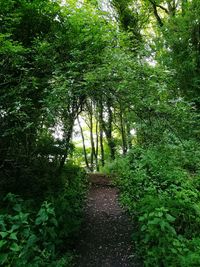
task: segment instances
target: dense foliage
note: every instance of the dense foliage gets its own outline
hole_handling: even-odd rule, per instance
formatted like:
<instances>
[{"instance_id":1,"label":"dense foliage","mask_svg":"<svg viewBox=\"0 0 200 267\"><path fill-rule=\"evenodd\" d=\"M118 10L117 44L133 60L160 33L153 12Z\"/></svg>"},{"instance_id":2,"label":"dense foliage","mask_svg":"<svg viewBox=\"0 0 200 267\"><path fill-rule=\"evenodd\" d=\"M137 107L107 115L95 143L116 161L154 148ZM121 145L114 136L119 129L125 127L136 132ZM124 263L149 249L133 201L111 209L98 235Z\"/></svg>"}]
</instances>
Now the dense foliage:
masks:
<instances>
[{"instance_id":1,"label":"dense foliage","mask_svg":"<svg viewBox=\"0 0 200 267\"><path fill-rule=\"evenodd\" d=\"M138 249L144 259L146 266L198 266L200 262L199 245L199 225L200 221L199 204L200 199L199 190L199 182L200 166L199 157L200 151L196 149L197 143L190 141L185 141L184 146L181 144L161 144L156 146L151 144L147 147L142 147L138 146L131 150L126 158L119 159L114 163L109 166L110 172L119 177L116 181L122 192L121 197L122 204L127 208L131 216L135 222L135 226L137 230L137 234L133 234L134 241L137 241Z\"/></svg>"},{"instance_id":2,"label":"dense foliage","mask_svg":"<svg viewBox=\"0 0 200 267\"><path fill-rule=\"evenodd\" d=\"M82 221L82 212L86 188L85 173L77 167L69 166L63 171L64 181L63 187L58 191L49 193L45 200L40 204L42 199L40 197L37 204L36 199L30 198L24 201L20 196L9 193L3 198L1 206L3 209L0 214L0 262L1 266L71 266L72 262L72 240L75 239Z\"/></svg>"},{"instance_id":3,"label":"dense foliage","mask_svg":"<svg viewBox=\"0 0 200 267\"><path fill-rule=\"evenodd\" d=\"M91 171L103 168L117 176L116 182L122 191L121 200L127 208L136 224L138 232L136 237L140 254L144 259L146 266L200 266L199 248L200 244L198 233L200 219L199 204L199 176L200 172L199 129L200 33L199 0L186 1L166 0L116 0L105 2L92 1L14 0L0 1L0 163L0 191L2 200L0 220L0 264L11 266L65 266L71 262L70 247L80 225L82 208L87 185L85 172L71 162L75 162ZM82 148L76 146L76 130L82 142Z\"/></svg>"},{"instance_id":4,"label":"dense foliage","mask_svg":"<svg viewBox=\"0 0 200 267\"><path fill-rule=\"evenodd\" d=\"M200 265L199 242L199 202L200 198L199 189L200 166L199 135L199 74L198 70L199 50L196 45L199 41L199 13L195 7L200 1L182 1L182 7L178 1L144 1L143 10L144 14L149 14L147 26L151 22L154 37L149 36L148 28L144 28L148 37L146 55L150 52L155 54L147 56L147 60L150 60L152 67L147 66L143 61L131 68L132 75L128 79L128 70L123 76L124 80L119 86L119 91L123 96L127 93L128 98L123 105L129 104L129 121L136 131L133 146L125 157L120 157L105 166L104 170L116 177L116 184L121 188L121 201L129 212L137 231L133 235L138 251L143 259L145 266L196 266ZM144 61L145 54L141 55Z\"/></svg>"}]
</instances>

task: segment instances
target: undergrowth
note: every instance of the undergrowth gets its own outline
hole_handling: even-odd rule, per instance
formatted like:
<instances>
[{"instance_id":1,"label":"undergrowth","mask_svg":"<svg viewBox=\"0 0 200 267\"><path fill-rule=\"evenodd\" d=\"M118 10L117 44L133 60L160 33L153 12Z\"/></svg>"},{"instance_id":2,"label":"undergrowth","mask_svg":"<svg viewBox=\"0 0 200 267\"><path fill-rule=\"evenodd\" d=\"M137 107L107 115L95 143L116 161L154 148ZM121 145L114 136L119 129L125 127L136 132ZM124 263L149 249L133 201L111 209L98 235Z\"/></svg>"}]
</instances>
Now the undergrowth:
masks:
<instances>
[{"instance_id":1,"label":"undergrowth","mask_svg":"<svg viewBox=\"0 0 200 267\"><path fill-rule=\"evenodd\" d=\"M200 151L196 142L190 141L186 141L180 145L169 144L145 147L137 146L130 151L126 157L119 158L105 168L107 172L115 175L116 179L116 184L121 188L121 202L128 210L133 221L136 225L135 233L133 235L133 240L136 241L138 251L143 259L146 266L187 267L200 266L200 239L199 235L200 223L200 195L199 191L200 185Z\"/></svg>"},{"instance_id":2,"label":"undergrowth","mask_svg":"<svg viewBox=\"0 0 200 267\"><path fill-rule=\"evenodd\" d=\"M86 184L85 173L79 167L73 166L66 166L62 174L64 185L62 189L49 192L47 197L42 201L40 205L34 203L34 199L23 200L21 196L9 193L2 199L2 207L0 215L0 266L19 267L25 266L32 267L48 266L63 267L71 266L73 260L72 245L72 241L79 229L82 219L82 210L86 188Z\"/></svg>"}]
</instances>

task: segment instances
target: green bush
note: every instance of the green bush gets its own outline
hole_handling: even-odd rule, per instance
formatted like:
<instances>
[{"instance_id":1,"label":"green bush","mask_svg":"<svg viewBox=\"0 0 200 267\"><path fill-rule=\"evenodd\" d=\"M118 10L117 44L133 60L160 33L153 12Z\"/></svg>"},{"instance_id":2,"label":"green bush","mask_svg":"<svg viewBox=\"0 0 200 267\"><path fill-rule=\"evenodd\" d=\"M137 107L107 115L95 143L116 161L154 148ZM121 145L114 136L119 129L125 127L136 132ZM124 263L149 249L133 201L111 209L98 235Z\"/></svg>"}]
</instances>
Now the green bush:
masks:
<instances>
[{"instance_id":1,"label":"green bush","mask_svg":"<svg viewBox=\"0 0 200 267\"><path fill-rule=\"evenodd\" d=\"M0 216L0 266L14 266L18 267L25 266L31 267L48 266L62 267L71 266L73 257L70 249L73 237L76 235L79 229L82 217L82 210L86 189L86 183L85 174L79 167L67 165L62 173L63 187L47 197L37 209L33 199L30 199L25 201L20 197L10 193L3 199L2 210Z\"/></svg>"},{"instance_id":2,"label":"green bush","mask_svg":"<svg viewBox=\"0 0 200 267\"><path fill-rule=\"evenodd\" d=\"M116 182L121 190L121 200L123 204L128 210L133 219L136 223L137 232L133 235L137 245L140 255L144 258L145 266L178 266L182 267L191 266L200 266L199 238L200 216L199 169L200 171L199 152L196 142L185 142L181 145L164 145L150 146L146 148L136 147L130 151L127 157L118 159L110 165L107 169L118 178Z\"/></svg>"},{"instance_id":3,"label":"green bush","mask_svg":"<svg viewBox=\"0 0 200 267\"><path fill-rule=\"evenodd\" d=\"M85 195L87 188L87 183L86 174L83 169L75 165L67 164L62 172L62 176L63 186L62 190L52 199L55 207L55 211L57 216L59 225L64 229L58 235L63 238L70 238L72 234L76 234L79 228L82 221L82 214Z\"/></svg>"},{"instance_id":4,"label":"green bush","mask_svg":"<svg viewBox=\"0 0 200 267\"><path fill-rule=\"evenodd\" d=\"M59 238L59 231L62 231L59 226L54 207L51 203L44 201L37 213L33 210L27 212L27 203L20 198L10 193L6 197L4 200L8 202L8 208L6 213L0 215L0 265L3 266L59 266L55 264L60 261L60 266L70 266L66 264L71 262L72 255L68 254L63 256L58 254L57 246L61 241Z\"/></svg>"}]
</instances>

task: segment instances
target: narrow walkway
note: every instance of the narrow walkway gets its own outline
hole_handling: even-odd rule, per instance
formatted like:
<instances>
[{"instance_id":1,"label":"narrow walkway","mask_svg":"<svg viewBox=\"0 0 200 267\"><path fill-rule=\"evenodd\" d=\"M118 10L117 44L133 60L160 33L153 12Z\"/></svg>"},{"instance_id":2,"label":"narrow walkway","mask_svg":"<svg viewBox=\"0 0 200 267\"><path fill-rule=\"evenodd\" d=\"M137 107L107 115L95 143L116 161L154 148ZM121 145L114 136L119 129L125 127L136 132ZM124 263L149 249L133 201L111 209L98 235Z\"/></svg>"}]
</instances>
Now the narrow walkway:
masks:
<instances>
[{"instance_id":1,"label":"narrow walkway","mask_svg":"<svg viewBox=\"0 0 200 267\"><path fill-rule=\"evenodd\" d=\"M132 227L128 218L119 205L118 200L118 190L114 187L112 187L107 177L101 174L91 174L89 178L92 183L92 185L88 195L87 203L85 211L85 222L83 226L77 250L77 252L80 256L75 267L124 267L139 266L136 261L131 244Z\"/></svg>"}]
</instances>

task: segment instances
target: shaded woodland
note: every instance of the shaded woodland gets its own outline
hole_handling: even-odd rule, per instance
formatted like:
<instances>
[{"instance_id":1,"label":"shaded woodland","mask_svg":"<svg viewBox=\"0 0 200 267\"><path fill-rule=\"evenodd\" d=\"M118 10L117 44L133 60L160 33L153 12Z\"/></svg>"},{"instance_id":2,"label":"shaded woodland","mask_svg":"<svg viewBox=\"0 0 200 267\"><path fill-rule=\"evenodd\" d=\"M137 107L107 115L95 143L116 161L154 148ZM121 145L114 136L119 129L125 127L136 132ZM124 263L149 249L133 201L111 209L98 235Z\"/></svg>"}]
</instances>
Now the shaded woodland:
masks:
<instances>
[{"instance_id":1,"label":"shaded woodland","mask_svg":"<svg viewBox=\"0 0 200 267\"><path fill-rule=\"evenodd\" d=\"M32 0L0 0L0 178L1 211L0 216L0 266L73 266L74 257L73 248L77 241L83 217L83 209L88 188L87 172L103 172L114 178L113 182L121 191L120 199L136 228L136 234L133 242L145 266L187 267L200 266L200 145L200 0L120 0L102 1L90 0L86 1Z\"/></svg>"}]
</instances>

